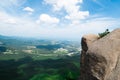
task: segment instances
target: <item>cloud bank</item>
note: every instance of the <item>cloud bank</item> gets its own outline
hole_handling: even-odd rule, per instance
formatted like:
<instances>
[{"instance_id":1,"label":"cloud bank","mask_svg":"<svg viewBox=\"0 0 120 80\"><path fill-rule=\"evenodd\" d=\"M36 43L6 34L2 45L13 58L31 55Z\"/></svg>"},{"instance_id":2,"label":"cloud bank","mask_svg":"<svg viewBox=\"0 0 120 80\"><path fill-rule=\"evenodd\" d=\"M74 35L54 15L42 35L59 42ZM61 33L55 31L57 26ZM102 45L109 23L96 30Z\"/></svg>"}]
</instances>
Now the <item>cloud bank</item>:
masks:
<instances>
[{"instance_id":1,"label":"cloud bank","mask_svg":"<svg viewBox=\"0 0 120 80\"><path fill-rule=\"evenodd\" d=\"M102 32L107 28L111 30L116 28L116 27L120 26L120 19L113 18L109 17L102 16L96 15L98 16L92 15L90 15L90 12L86 10L87 11L82 11L81 8L81 4L83 4L83 1L81 0L66 0L60 1L62 0L44 0L45 5L44 3L43 5L46 7L49 5L50 10L45 12L44 10L39 12L39 13L35 11L38 9L33 8L33 6L24 5L26 0L4 0L4 1L0 3L0 34L10 36L14 36L29 37L40 38L59 39L76 40L80 40L81 36L88 33L97 33L95 34ZM8 13L7 11L14 9L9 6L20 6L15 8L23 14L21 16L17 15L19 12L16 11L16 14L12 14ZM61 17L59 15L56 15L56 13L61 13L65 14ZM51 12L55 14L50 15ZM32 15L28 15L29 13L31 14L32 12ZM20 3L20 4L17 3L21 2ZM27 13L24 12L26 11ZM38 16L35 15L37 14ZM6 2L8 3L5 3ZM25 6L22 6L23 5Z\"/></svg>"},{"instance_id":2,"label":"cloud bank","mask_svg":"<svg viewBox=\"0 0 120 80\"><path fill-rule=\"evenodd\" d=\"M89 11L81 11L80 8L80 3L81 5L83 1L81 0L68 0L70 1L66 0L62 0L64 1L58 0L43 0L48 4L50 4L53 8L54 11L61 11L63 8L65 10L67 14L66 15L64 18L70 20L72 21L70 22L76 23L74 22L79 22L79 20L84 19L89 16Z\"/></svg>"},{"instance_id":3,"label":"cloud bank","mask_svg":"<svg viewBox=\"0 0 120 80\"><path fill-rule=\"evenodd\" d=\"M50 15L46 14L42 14L39 16L39 20L38 18L37 23L41 23L52 24L59 23L59 19L55 17L51 17Z\"/></svg>"}]
</instances>

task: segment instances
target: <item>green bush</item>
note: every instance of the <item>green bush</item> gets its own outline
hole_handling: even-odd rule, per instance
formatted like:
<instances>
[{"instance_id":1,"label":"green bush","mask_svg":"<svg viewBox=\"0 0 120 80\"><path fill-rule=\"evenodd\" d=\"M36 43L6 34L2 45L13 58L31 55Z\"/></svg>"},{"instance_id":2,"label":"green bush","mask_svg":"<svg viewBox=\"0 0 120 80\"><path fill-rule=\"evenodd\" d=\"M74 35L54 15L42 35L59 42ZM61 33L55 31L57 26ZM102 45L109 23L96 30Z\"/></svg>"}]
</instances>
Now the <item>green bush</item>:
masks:
<instances>
[{"instance_id":1,"label":"green bush","mask_svg":"<svg viewBox=\"0 0 120 80\"><path fill-rule=\"evenodd\" d=\"M98 33L98 34L100 37L101 38L105 36L110 33L108 28L107 30L106 28L105 32L101 33Z\"/></svg>"}]
</instances>

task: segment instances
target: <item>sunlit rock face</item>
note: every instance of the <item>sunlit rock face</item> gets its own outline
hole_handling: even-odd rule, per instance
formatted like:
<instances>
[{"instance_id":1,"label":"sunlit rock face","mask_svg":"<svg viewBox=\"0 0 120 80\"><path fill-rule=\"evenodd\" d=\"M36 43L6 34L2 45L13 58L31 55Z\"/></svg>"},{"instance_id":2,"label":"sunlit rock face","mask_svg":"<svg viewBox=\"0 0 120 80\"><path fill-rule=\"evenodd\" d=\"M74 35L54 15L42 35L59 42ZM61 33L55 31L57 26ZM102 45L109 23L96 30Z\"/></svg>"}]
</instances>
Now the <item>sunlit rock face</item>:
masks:
<instances>
[{"instance_id":1,"label":"sunlit rock face","mask_svg":"<svg viewBox=\"0 0 120 80\"><path fill-rule=\"evenodd\" d=\"M80 66L81 64L80 69L81 70L80 73L81 73L80 76L80 80L120 80L120 29L117 29L113 31L102 38L99 38L99 36L90 34L83 36L81 41L82 49L80 61Z\"/></svg>"}]
</instances>

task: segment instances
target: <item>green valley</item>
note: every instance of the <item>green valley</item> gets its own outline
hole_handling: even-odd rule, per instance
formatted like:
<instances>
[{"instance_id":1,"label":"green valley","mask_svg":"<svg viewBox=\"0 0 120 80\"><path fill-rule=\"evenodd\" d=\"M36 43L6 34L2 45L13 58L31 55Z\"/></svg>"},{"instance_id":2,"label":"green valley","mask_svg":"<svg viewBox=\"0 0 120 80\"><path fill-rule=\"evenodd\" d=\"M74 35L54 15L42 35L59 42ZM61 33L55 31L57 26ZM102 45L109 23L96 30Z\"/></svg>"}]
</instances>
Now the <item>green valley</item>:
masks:
<instances>
[{"instance_id":1,"label":"green valley","mask_svg":"<svg viewBox=\"0 0 120 80\"><path fill-rule=\"evenodd\" d=\"M0 79L3 80L75 80L79 78L79 65L80 67L79 61L80 47L79 42L75 41L49 40L42 40L38 39L22 38L12 37L0 36L0 75Z\"/></svg>"}]
</instances>

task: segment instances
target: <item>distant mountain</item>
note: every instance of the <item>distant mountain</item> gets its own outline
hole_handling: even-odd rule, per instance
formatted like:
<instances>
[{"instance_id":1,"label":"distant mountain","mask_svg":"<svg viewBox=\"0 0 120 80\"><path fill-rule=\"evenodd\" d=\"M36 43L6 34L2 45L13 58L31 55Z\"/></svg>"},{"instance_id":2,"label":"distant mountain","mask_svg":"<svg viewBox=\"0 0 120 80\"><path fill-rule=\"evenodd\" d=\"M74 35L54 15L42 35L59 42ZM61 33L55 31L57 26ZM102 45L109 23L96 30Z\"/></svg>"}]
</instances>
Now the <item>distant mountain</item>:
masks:
<instances>
[{"instance_id":1,"label":"distant mountain","mask_svg":"<svg viewBox=\"0 0 120 80\"><path fill-rule=\"evenodd\" d=\"M41 46L37 46L40 45L45 45L52 44L52 40L47 40L39 39L27 38L19 37L15 37L11 36L10 38L10 36L6 36L0 35L0 45L3 45L4 43L4 46L16 49L23 49L28 46L36 46L40 48L41 48ZM42 47L46 47L47 46L42 46Z\"/></svg>"},{"instance_id":2,"label":"distant mountain","mask_svg":"<svg viewBox=\"0 0 120 80\"><path fill-rule=\"evenodd\" d=\"M12 37L1 35L0 34L0 39L5 39L10 38Z\"/></svg>"}]
</instances>

